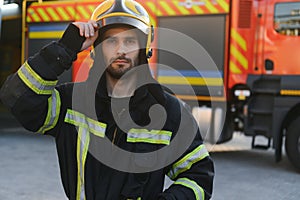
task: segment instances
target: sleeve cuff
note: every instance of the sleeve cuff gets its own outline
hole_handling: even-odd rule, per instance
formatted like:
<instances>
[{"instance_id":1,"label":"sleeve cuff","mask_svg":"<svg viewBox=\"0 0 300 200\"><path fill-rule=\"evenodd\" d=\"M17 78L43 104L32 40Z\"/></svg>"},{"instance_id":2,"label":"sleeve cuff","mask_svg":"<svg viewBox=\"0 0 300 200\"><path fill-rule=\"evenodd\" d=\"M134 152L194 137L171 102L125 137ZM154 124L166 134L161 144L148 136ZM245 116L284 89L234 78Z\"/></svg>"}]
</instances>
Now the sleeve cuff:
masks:
<instances>
[{"instance_id":1,"label":"sleeve cuff","mask_svg":"<svg viewBox=\"0 0 300 200\"><path fill-rule=\"evenodd\" d=\"M62 37L58 42L70 50L76 53L80 52L82 45L85 40L85 37L81 36L80 35L78 27L71 23L67 28L64 33Z\"/></svg>"}]
</instances>

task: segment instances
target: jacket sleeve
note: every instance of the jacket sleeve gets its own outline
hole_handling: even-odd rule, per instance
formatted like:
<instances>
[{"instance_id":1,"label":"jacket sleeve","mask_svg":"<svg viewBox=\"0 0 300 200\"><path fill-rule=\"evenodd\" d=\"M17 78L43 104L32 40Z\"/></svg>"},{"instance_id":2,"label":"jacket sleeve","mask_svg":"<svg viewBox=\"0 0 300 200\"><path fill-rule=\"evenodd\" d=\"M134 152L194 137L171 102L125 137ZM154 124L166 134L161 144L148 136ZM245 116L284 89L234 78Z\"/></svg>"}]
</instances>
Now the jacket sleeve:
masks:
<instances>
[{"instance_id":1,"label":"jacket sleeve","mask_svg":"<svg viewBox=\"0 0 300 200\"><path fill-rule=\"evenodd\" d=\"M187 117L186 123L184 130L189 131L195 131L196 135L192 143L185 152L182 156L169 166L165 168L165 172L168 177L173 181L174 181L172 185L162 193L159 199L172 200L190 200L194 199L199 200L206 200L211 198L212 194L213 183L214 173L214 167L213 162L207 150L203 143L198 126L190 112L186 110L186 114L188 114L184 116ZM186 132L183 134L191 134Z\"/></svg>"},{"instance_id":2,"label":"jacket sleeve","mask_svg":"<svg viewBox=\"0 0 300 200\"><path fill-rule=\"evenodd\" d=\"M61 101L59 92L55 89L57 82L58 76L71 67L73 61L75 60L85 38L80 36L78 29L75 25L70 24L64 33L63 37L59 41L51 43L44 47L36 54L28 59L20 68L17 72L9 76L2 86L0 93L0 98L4 104L10 109L12 113L23 126L30 131L44 133L54 127L57 123L60 111Z\"/></svg>"}]
</instances>

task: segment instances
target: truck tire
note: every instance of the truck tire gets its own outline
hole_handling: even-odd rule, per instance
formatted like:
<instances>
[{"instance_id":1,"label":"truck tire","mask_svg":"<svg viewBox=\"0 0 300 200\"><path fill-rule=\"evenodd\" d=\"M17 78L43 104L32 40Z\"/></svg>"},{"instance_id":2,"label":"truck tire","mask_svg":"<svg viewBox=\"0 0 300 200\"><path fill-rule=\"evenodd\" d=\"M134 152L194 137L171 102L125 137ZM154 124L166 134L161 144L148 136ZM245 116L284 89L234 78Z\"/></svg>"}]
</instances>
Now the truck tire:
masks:
<instances>
[{"instance_id":1,"label":"truck tire","mask_svg":"<svg viewBox=\"0 0 300 200\"><path fill-rule=\"evenodd\" d=\"M300 117L298 117L288 126L286 134L285 145L286 152L289 159L292 164L300 171Z\"/></svg>"}]
</instances>

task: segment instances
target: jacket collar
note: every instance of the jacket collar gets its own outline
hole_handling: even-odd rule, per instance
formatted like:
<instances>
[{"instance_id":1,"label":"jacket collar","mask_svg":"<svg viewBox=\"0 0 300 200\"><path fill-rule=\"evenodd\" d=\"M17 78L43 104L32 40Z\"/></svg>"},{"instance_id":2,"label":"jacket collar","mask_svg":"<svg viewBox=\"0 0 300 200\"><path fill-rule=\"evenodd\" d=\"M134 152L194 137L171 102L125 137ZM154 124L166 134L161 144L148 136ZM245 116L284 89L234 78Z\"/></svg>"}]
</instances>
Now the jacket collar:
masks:
<instances>
[{"instance_id":1,"label":"jacket collar","mask_svg":"<svg viewBox=\"0 0 300 200\"><path fill-rule=\"evenodd\" d=\"M149 95L153 97L153 104L158 103L164 106L165 106L166 100L163 90L159 83L155 80L153 79L149 69L145 69L145 66L144 69L138 72L139 73L137 77L138 85L141 85L141 87L137 88L134 93L130 100L133 105L135 105L145 98L149 97ZM110 101L111 97L109 97L107 90L107 86L105 73L103 73L98 83L98 85L96 91L96 95L102 99L108 101ZM151 83L145 85L142 83Z\"/></svg>"}]
</instances>

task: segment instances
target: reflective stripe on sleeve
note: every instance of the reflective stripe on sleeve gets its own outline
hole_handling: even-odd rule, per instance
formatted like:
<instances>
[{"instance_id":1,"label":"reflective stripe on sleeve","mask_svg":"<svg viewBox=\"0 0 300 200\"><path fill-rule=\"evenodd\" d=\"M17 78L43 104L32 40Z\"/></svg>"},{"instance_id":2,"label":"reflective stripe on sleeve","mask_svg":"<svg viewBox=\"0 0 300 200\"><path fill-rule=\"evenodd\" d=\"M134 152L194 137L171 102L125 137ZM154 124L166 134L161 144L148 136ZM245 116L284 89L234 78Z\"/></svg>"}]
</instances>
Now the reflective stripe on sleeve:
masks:
<instances>
[{"instance_id":1,"label":"reflective stripe on sleeve","mask_svg":"<svg viewBox=\"0 0 300 200\"><path fill-rule=\"evenodd\" d=\"M134 142L132 143L138 142L142 142L156 144L162 144L169 145L171 140L172 132L163 130L153 130L149 131L145 129L130 129L128 133L127 134L127 142Z\"/></svg>"},{"instance_id":2,"label":"reflective stripe on sleeve","mask_svg":"<svg viewBox=\"0 0 300 200\"><path fill-rule=\"evenodd\" d=\"M174 184L181 185L186 187L192 189L195 195L196 199L197 200L204 200L205 195L204 192L203 188L199 186L196 182L191 180L187 178L180 178L174 182Z\"/></svg>"},{"instance_id":3,"label":"reflective stripe on sleeve","mask_svg":"<svg viewBox=\"0 0 300 200\"><path fill-rule=\"evenodd\" d=\"M69 109L68 108L65 118L65 122L72 124L76 126L81 127L88 129L88 131L99 137L100 137L104 138L105 134L106 127L107 125L105 123L99 122L93 119L87 117L83 114L73 110Z\"/></svg>"},{"instance_id":4,"label":"reflective stripe on sleeve","mask_svg":"<svg viewBox=\"0 0 300 200\"><path fill-rule=\"evenodd\" d=\"M54 89L51 96L48 99L48 111L44 125L36 132L44 134L47 131L53 128L57 123L59 116L60 111L61 103L59 92L55 89Z\"/></svg>"},{"instance_id":5,"label":"reflective stripe on sleeve","mask_svg":"<svg viewBox=\"0 0 300 200\"><path fill-rule=\"evenodd\" d=\"M52 94L52 92L58 81L49 81L45 80L38 75L29 65L26 61L18 71L18 75L23 82L33 91L37 94L50 95Z\"/></svg>"},{"instance_id":6,"label":"reflective stripe on sleeve","mask_svg":"<svg viewBox=\"0 0 300 200\"><path fill-rule=\"evenodd\" d=\"M169 177L173 180L181 173L186 171L190 169L193 164L203 159L209 155L204 145L201 145L199 146L191 152L185 156L173 165L171 169L168 174Z\"/></svg>"}]
</instances>

